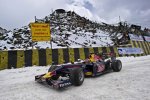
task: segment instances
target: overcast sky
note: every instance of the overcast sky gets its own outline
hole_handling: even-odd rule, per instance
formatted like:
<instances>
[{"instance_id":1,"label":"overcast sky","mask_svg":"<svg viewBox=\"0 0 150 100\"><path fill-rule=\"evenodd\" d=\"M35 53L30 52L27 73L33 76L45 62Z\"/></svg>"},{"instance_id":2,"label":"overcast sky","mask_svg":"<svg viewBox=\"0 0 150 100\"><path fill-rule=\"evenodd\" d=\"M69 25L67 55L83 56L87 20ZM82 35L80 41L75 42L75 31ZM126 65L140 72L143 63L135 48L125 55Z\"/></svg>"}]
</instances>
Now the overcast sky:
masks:
<instances>
[{"instance_id":1,"label":"overcast sky","mask_svg":"<svg viewBox=\"0 0 150 100\"><path fill-rule=\"evenodd\" d=\"M120 15L121 21L126 21L131 24L135 24L150 28L150 0L0 0L0 27L10 30L11 30L15 28L21 28L21 27L29 24L29 23L34 21L34 16L37 16L37 18L43 18L48 15L54 10L60 8L74 11L80 15L88 18L92 20L109 23L112 24L118 23Z\"/></svg>"}]
</instances>

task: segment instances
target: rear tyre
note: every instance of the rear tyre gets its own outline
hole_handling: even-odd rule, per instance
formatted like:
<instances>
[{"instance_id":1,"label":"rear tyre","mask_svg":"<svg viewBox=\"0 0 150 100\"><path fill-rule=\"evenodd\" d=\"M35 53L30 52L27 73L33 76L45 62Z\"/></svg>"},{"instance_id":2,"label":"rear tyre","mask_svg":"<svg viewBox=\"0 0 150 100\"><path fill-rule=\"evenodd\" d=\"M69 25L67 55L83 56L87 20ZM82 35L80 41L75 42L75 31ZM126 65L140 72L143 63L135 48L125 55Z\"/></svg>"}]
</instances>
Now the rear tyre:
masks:
<instances>
[{"instance_id":1,"label":"rear tyre","mask_svg":"<svg viewBox=\"0 0 150 100\"><path fill-rule=\"evenodd\" d=\"M114 63L113 61L111 66L114 72L119 72L122 68L122 64L120 60L115 60Z\"/></svg>"},{"instance_id":2,"label":"rear tyre","mask_svg":"<svg viewBox=\"0 0 150 100\"><path fill-rule=\"evenodd\" d=\"M82 84L84 80L84 74L82 68L75 68L71 70L70 73L70 80L73 85L78 86L82 85Z\"/></svg>"}]
</instances>

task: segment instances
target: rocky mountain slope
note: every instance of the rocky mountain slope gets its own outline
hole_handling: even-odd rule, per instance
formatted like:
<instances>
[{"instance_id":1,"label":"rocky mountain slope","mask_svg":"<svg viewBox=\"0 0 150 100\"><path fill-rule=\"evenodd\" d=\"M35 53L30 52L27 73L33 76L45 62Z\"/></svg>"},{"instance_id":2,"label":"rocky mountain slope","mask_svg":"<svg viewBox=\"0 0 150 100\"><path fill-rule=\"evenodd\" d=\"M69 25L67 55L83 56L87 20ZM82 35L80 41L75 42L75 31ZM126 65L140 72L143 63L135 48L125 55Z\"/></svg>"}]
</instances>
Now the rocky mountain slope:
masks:
<instances>
[{"instance_id":1,"label":"rocky mountain slope","mask_svg":"<svg viewBox=\"0 0 150 100\"><path fill-rule=\"evenodd\" d=\"M51 34L52 40L52 48L71 48L90 47L94 47L111 46L115 44L114 41L114 40L116 37L121 38L123 35L116 30L118 30L118 26L115 26L109 25L105 23L98 23L90 21L90 20L80 16L74 12L70 11L66 11L62 9L57 9L51 14L42 19L36 19L35 22L46 23L50 23ZM37 49L44 48L51 48L50 43L49 41L45 42L32 42L31 36L30 25L28 25L19 29L15 29L12 31L8 31L0 29L0 49L3 50L22 49L30 49L39 48Z\"/></svg>"}]
</instances>

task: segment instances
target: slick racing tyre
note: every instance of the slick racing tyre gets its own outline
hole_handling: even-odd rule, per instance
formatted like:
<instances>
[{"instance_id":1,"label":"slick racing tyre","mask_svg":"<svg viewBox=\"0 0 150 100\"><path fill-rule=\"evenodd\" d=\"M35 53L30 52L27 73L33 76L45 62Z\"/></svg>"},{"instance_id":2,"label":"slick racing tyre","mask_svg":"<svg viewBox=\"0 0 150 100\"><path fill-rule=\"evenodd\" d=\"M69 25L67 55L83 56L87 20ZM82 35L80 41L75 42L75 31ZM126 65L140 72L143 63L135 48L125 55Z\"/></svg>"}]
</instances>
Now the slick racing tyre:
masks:
<instances>
[{"instance_id":1,"label":"slick racing tyre","mask_svg":"<svg viewBox=\"0 0 150 100\"><path fill-rule=\"evenodd\" d=\"M84 73L82 69L80 68L75 68L71 70L70 73L70 80L73 85L78 86L82 85L82 84L84 80Z\"/></svg>"},{"instance_id":2,"label":"slick racing tyre","mask_svg":"<svg viewBox=\"0 0 150 100\"><path fill-rule=\"evenodd\" d=\"M114 72L119 72L122 68L122 64L120 60L115 60L114 63L113 61L111 66Z\"/></svg>"}]
</instances>

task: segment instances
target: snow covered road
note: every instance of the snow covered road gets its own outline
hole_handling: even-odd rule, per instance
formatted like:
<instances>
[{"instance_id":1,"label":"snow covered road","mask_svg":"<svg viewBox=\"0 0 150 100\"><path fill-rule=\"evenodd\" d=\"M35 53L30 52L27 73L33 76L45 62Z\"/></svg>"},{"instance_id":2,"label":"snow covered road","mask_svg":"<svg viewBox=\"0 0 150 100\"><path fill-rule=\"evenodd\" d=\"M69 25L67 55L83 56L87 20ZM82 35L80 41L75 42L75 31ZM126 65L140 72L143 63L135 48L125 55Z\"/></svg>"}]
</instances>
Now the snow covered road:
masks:
<instances>
[{"instance_id":1,"label":"snow covered road","mask_svg":"<svg viewBox=\"0 0 150 100\"><path fill-rule=\"evenodd\" d=\"M128 57L118 58L122 61L123 65L123 69L119 73L115 72L100 76L101 77L91 78L86 78L82 86L77 87L73 86L68 87L63 90L56 90L48 86L41 85L34 81L34 76L40 74L47 72L48 67L30 67L17 69L5 70L0 71L0 100L150 100L150 56L145 56L143 57L138 57L136 58L132 57Z\"/></svg>"}]
</instances>

